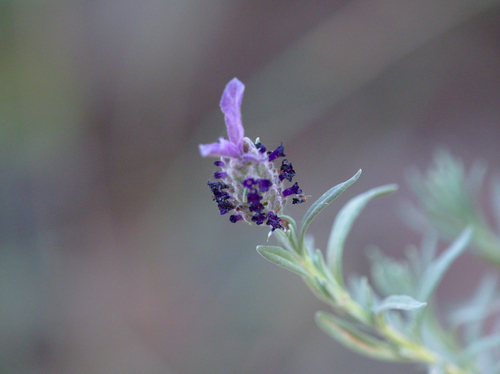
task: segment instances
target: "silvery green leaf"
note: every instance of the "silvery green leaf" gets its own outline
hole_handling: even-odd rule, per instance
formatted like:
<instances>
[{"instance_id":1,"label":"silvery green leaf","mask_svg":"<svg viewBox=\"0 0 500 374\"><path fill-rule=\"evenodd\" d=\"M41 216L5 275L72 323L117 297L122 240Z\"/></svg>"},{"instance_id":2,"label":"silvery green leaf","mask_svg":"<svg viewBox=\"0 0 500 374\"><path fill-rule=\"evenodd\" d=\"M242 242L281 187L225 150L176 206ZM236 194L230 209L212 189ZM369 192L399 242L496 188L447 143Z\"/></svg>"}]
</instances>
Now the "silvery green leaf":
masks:
<instances>
[{"instance_id":1,"label":"silvery green leaf","mask_svg":"<svg viewBox=\"0 0 500 374\"><path fill-rule=\"evenodd\" d=\"M355 220L366 205L373 198L386 195L397 190L397 185L393 184L382 186L372 189L353 198L343 207L337 215L333 225L327 246L327 261L334 275L341 284L342 282L342 254L345 241Z\"/></svg>"},{"instance_id":2,"label":"silvery green leaf","mask_svg":"<svg viewBox=\"0 0 500 374\"><path fill-rule=\"evenodd\" d=\"M322 252L318 249L316 249L310 253L311 260L314 266L317 270L323 277L321 280L317 279L319 286L325 290L326 294L333 296L335 298L343 292L344 287L340 286L336 280L332 276L330 272L325 263Z\"/></svg>"},{"instance_id":3,"label":"silvery green leaf","mask_svg":"<svg viewBox=\"0 0 500 374\"><path fill-rule=\"evenodd\" d=\"M468 346L466 348L464 352L464 357L471 357L479 354L485 351L495 348L500 347L500 334L495 334L497 335L488 336L481 339L472 343Z\"/></svg>"},{"instance_id":4,"label":"silvery green leaf","mask_svg":"<svg viewBox=\"0 0 500 374\"><path fill-rule=\"evenodd\" d=\"M312 235L306 234L304 238L304 245L307 251L309 256L311 257L314 255L314 251L315 243L314 238Z\"/></svg>"},{"instance_id":5,"label":"silvery green leaf","mask_svg":"<svg viewBox=\"0 0 500 374\"><path fill-rule=\"evenodd\" d=\"M472 233L472 229L469 225L452 244L435 260L428 266L422 277L417 299L425 301L428 301L434 291L445 273L451 264L467 247L470 241Z\"/></svg>"},{"instance_id":6,"label":"silvery green leaf","mask_svg":"<svg viewBox=\"0 0 500 374\"><path fill-rule=\"evenodd\" d=\"M280 230L276 230L272 231L280 246L291 252L296 252L300 257L302 249L298 244L297 233L297 228L294 218L284 215L279 215L286 228L286 231Z\"/></svg>"},{"instance_id":7,"label":"silvery green leaf","mask_svg":"<svg viewBox=\"0 0 500 374\"><path fill-rule=\"evenodd\" d=\"M352 350L370 357L382 360L400 361L401 359L391 348L388 344L360 330L353 325L345 321L340 318L328 313L320 311L316 313L315 319L318 326L327 334Z\"/></svg>"},{"instance_id":8,"label":"silvery green leaf","mask_svg":"<svg viewBox=\"0 0 500 374\"><path fill-rule=\"evenodd\" d=\"M374 292L368 281L367 276L361 276L353 275L348 278L350 293L351 297L365 309L368 310L373 310L374 304L378 303L377 297Z\"/></svg>"},{"instance_id":9,"label":"silvery green leaf","mask_svg":"<svg viewBox=\"0 0 500 374\"><path fill-rule=\"evenodd\" d=\"M384 296L388 296L392 294L408 294L413 295L414 287L414 282L408 269L404 262L399 262L387 256L376 246L369 246L367 254L372 263L371 272L375 288Z\"/></svg>"},{"instance_id":10,"label":"silvery green leaf","mask_svg":"<svg viewBox=\"0 0 500 374\"><path fill-rule=\"evenodd\" d=\"M314 202L304 215L300 232L300 240L302 241L309 225L315 217L344 191L358 179L361 174L361 168L353 177L346 181L335 186L323 194L318 200Z\"/></svg>"},{"instance_id":11,"label":"silvery green leaf","mask_svg":"<svg viewBox=\"0 0 500 374\"><path fill-rule=\"evenodd\" d=\"M288 228L287 232L290 230L295 233L295 238L293 239L296 239L297 229L297 225L294 219L291 217L287 215L280 215L280 218L288 223Z\"/></svg>"},{"instance_id":12,"label":"silvery green leaf","mask_svg":"<svg viewBox=\"0 0 500 374\"><path fill-rule=\"evenodd\" d=\"M382 311L394 309L401 310L411 310L420 309L428 304L425 302L420 302L407 295L391 295L386 298L376 307L375 312L379 313Z\"/></svg>"},{"instance_id":13,"label":"silvery green leaf","mask_svg":"<svg viewBox=\"0 0 500 374\"><path fill-rule=\"evenodd\" d=\"M257 246L257 250L263 257L279 266L289 270L298 274L305 277L311 277L300 266L300 265L292 254L284 249L280 247L272 246Z\"/></svg>"},{"instance_id":14,"label":"silvery green leaf","mask_svg":"<svg viewBox=\"0 0 500 374\"><path fill-rule=\"evenodd\" d=\"M332 297L328 290L326 288L324 284L317 278L313 279L312 277L305 277L304 280L311 290L315 295L319 299L328 304L332 302Z\"/></svg>"},{"instance_id":15,"label":"silvery green leaf","mask_svg":"<svg viewBox=\"0 0 500 374\"><path fill-rule=\"evenodd\" d=\"M386 310L383 314L387 323L394 329L402 334L407 335L410 333L409 327L411 326L411 320L408 320L408 316L403 317L402 313L400 313L395 310ZM382 314L377 314L377 317L381 315Z\"/></svg>"},{"instance_id":16,"label":"silvery green leaf","mask_svg":"<svg viewBox=\"0 0 500 374\"><path fill-rule=\"evenodd\" d=\"M325 263L322 252L318 249L315 249L312 254L311 258L314 265L319 271L323 276L328 277L328 270Z\"/></svg>"},{"instance_id":17,"label":"silvery green leaf","mask_svg":"<svg viewBox=\"0 0 500 374\"><path fill-rule=\"evenodd\" d=\"M426 317L418 327L417 333L423 343L428 349L441 356L449 359L453 361L456 357L457 352L460 352L456 344L451 344L447 336L443 336L442 326L433 318ZM430 310L423 309L427 312Z\"/></svg>"},{"instance_id":18,"label":"silvery green leaf","mask_svg":"<svg viewBox=\"0 0 500 374\"><path fill-rule=\"evenodd\" d=\"M294 244L290 239L288 234L281 230L274 230L273 233L279 245L283 248L290 252L294 252Z\"/></svg>"}]
</instances>

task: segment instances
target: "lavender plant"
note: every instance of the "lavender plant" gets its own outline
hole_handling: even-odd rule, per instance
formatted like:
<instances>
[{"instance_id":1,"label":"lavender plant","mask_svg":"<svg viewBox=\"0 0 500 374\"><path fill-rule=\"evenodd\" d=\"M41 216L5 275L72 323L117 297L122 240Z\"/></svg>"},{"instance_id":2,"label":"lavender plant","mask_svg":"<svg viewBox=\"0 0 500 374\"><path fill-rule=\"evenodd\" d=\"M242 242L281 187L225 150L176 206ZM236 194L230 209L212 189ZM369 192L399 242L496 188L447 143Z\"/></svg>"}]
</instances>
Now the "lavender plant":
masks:
<instances>
[{"instance_id":1,"label":"lavender plant","mask_svg":"<svg viewBox=\"0 0 500 374\"><path fill-rule=\"evenodd\" d=\"M494 179L490 186L492 211L498 228L493 228L488 223L485 213L478 204L477 197L481 189L487 168L484 162L476 161L472 166L470 171L466 174L463 162L445 150L439 150L435 155L433 164L424 176L416 169L410 170L407 176L408 181L419 201L419 206L408 210L412 212L407 218L417 229L426 229L431 227L439 231L443 238L449 239L455 236L467 225L473 225L475 229L472 241L473 246L477 254L485 260L500 267L500 179Z\"/></svg>"},{"instance_id":2,"label":"lavender plant","mask_svg":"<svg viewBox=\"0 0 500 374\"><path fill-rule=\"evenodd\" d=\"M390 194L397 190L397 185L391 184L374 188L351 199L339 212L333 224L326 250L326 256L314 246L313 238L306 233L314 218L360 177L361 170L348 180L333 187L310 206L299 225L283 211L287 203L303 203L308 200L297 183L291 184L296 171L286 157L282 143L271 152L258 139L254 142L244 136L240 110L245 85L234 77L225 88L220 105L225 117L228 139L220 138L218 142L199 146L200 155L218 157L214 164L221 169L213 174L215 181L209 181L208 185L221 215L229 214L230 222L244 221L252 225L267 225L277 241L277 246L261 245L256 249L264 258L299 275L318 298L331 307L331 312L320 311L316 315L316 322L323 331L352 350L376 359L397 362L411 362L427 367L430 373L464 374L469 373L500 373L500 365L496 363L493 349L500 345L500 334L482 337L481 329L484 319L491 314L491 305L499 305L493 276L486 277L472 302L452 314L449 324L444 325L436 313L434 293L441 279L454 260L473 242L485 254L494 253L492 247L496 243L489 234L483 234L484 223L475 210L470 208L470 202L461 189L461 183L449 171L442 173L449 179L433 176L427 182L417 177L415 184L428 214L456 238L444 252L436 256L437 238L427 233L420 249L408 250L406 261L397 261L386 256L379 249L371 252L372 278L378 292L373 289L366 277L350 277L349 287L344 280L342 256L346 239L354 222L364 208L372 199ZM436 191L447 194L448 184L454 186L454 194L437 207L435 200L441 200ZM455 218L455 208L463 212L462 218ZM483 247L483 235L492 242ZM465 339L458 334L460 328L466 331Z\"/></svg>"}]
</instances>

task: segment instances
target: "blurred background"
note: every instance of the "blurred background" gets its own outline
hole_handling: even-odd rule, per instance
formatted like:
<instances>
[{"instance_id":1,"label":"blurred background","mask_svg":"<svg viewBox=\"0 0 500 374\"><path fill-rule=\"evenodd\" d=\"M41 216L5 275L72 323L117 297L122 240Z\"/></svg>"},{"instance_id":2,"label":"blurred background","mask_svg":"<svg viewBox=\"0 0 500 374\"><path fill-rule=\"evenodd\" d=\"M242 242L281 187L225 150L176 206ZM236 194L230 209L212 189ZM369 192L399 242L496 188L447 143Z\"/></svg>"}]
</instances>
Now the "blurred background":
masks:
<instances>
[{"instance_id":1,"label":"blurred background","mask_svg":"<svg viewBox=\"0 0 500 374\"><path fill-rule=\"evenodd\" d=\"M369 274L365 246L375 244L399 259L406 244L420 242L420 235L403 224L399 210L403 202L413 199L403 177L408 165L426 169L436 148L444 146L463 159L467 167L478 157L489 162L489 178L499 171L500 111L500 2L479 0L253 1L197 1L112 0L106 1L1 1L0 10L0 372L5 373L378 373L422 372L413 366L388 364L355 355L329 338L314 325L314 312L328 309L314 298L300 278L265 261L254 249L267 241L267 229L229 223L227 216L220 216L206 183L214 171L213 160L200 158L197 146L225 135L225 126L218 105L225 84L235 75L247 85L242 109L246 135L253 139L258 136L269 149L282 142L297 173L296 179L312 201L362 168L363 176L318 218L309 229L323 249L335 214L350 197L383 183L400 183L399 193L370 203L353 228L345 256L346 272ZM467 254L457 261L439 289L443 309L470 294L486 265ZM288 207L287 213L299 220L309 205Z\"/></svg>"}]
</instances>

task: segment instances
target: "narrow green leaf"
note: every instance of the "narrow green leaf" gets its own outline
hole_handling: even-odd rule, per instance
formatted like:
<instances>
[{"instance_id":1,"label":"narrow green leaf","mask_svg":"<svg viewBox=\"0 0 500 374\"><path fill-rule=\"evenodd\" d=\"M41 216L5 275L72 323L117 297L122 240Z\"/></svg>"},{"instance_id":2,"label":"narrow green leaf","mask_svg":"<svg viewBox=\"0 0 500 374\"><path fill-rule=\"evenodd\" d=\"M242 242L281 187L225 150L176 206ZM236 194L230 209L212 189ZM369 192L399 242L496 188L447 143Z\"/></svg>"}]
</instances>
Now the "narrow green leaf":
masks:
<instances>
[{"instance_id":1,"label":"narrow green leaf","mask_svg":"<svg viewBox=\"0 0 500 374\"><path fill-rule=\"evenodd\" d=\"M280 247L272 246L257 246L257 250L263 257L279 266L306 277L310 277L310 275L301 268L297 261L291 253Z\"/></svg>"},{"instance_id":2,"label":"narrow green leaf","mask_svg":"<svg viewBox=\"0 0 500 374\"><path fill-rule=\"evenodd\" d=\"M277 236L285 237L289 247L293 251L301 255L301 249L298 245L297 230L297 226L295 221L292 217L285 215L279 215L287 231L279 230L274 230L273 233Z\"/></svg>"},{"instance_id":3,"label":"narrow green leaf","mask_svg":"<svg viewBox=\"0 0 500 374\"><path fill-rule=\"evenodd\" d=\"M428 266L421 279L421 283L418 295L418 299L424 301L428 301L447 270L452 263L467 247L471 239L472 233L472 227L468 226L452 244L442 253L440 257L435 260Z\"/></svg>"},{"instance_id":4,"label":"narrow green leaf","mask_svg":"<svg viewBox=\"0 0 500 374\"><path fill-rule=\"evenodd\" d=\"M407 295L391 295L384 299L375 309L375 313L379 313L382 311L393 309L402 310L412 310L422 308L428 304L425 302L420 302Z\"/></svg>"},{"instance_id":5,"label":"narrow green leaf","mask_svg":"<svg viewBox=\"0 0 500 374\"><path fill-rule=\"evenodd\" d=\"M291 217L287 215L280 215L280 218L284 220L285 221L287 221L289 225L293 226L293 227L297 233L297 226L295 220Z\"/></svg>"},{"instance_id":6,"label":"narrow green leaf","mask_svg":"<svg viewBox=\"0 0 500 374\"><path fill-rule=\"evenodd\" d=\"M401 358L392 350L388 344L358 329L353 325L331 314L321 311L316 313L315 319L318 326L327 334L352 350L370 357L382 360L397 361L401 361Z\"/></svg>"},{"instance_id":7,"label":"narrow green leaf","mask_svg":"<svg viewBox=\"0 0 500 374\"><path fill-rule=\"evenodd\" d=\"M335 186L323 194L318 200L314 202L304 215L300 232L300 241L302 242L307 229L309 225L315 217L344 191L358 179L361 174L361 168L353 177L346 181Z\"/></svg>"},{"instance_id":8,"label":"narrow green leaf","mask_svg":"<svg viewBox=\"0 0 500 374\"><path fill-rule=\"evenodd\" d=\"M383 196L396 191L398 187L394 184L382 186L372 189L353 198L343 207L337 215L331 231L327 246L327 261L329 266L337 280L342 284L342 254L345 241L355 220L366 205L370 200L376 197Z\"/></svg>"},{"instance_id":9,"label":"narrow green leaf","mask_svg":"<svg viewBox=\"0 0 500 374\"><path fill-rule=\"evenodd\" d=\"M329 305L332 301L332 295L327 289L326 285L320 281L317 277L314 279L311 277L304 277L303 279L310 289L315 295L319 299L325 303Z\"/></svg>"},{"instance_id":10,"label":"narrow green leaf","mask_svg":"<svg viewBox=\"0 0 500 374\"><path fill-rule=\"evenodd\" d=\"M351 297L359 304L365 309L372 310L375 303L378 303L378 300L376 300L376 296L366 276L359 277L358 275L351 274L348 279L349 289Z\"/></svg>"},{"instance_id":11,"label":"narrow green leaf","mask_svg":"<svg viewBox=\"0 0 500 374\"><path fill-rule=\"evenodd\" d=\"M279 245L283 248L290 252L295 251L293 243L285 232L281 230L274 230L274 232L273 233Z\"/></svg>"}]
</instances>

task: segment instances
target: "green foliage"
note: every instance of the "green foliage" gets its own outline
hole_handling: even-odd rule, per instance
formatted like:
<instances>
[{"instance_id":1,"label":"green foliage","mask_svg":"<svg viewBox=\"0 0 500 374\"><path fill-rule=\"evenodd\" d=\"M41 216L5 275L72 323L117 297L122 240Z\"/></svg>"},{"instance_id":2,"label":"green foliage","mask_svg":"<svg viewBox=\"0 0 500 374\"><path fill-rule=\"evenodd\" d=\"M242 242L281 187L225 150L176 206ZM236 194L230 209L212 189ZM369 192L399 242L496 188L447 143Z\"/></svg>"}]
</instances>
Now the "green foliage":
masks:
<instances>
[{"instance_id":1,"label":"green foliage","mask_svg":"<svg viewBox=\"0 0 500 374\"><path fill-rule=\"evenodd\" d=\"M361 174L361 168L354 176L345 182L342 183L335 186L326 192L315 202L311 206L307 211L304 216L302 222L302 226L300 232L300 236L301 242L303 241L306 231L309 225L316 216L343 192L358 179Z\"/></svg>"},{"instance_id":2,"label":"green foliage","mask_svg":"<svg viewBox=\"0 0 500 374\"><path fill-rule=\"evenodd\" d=\"M409 184L418 199L418 207L405 210L413 212L406 217L410 224L421 230L425 230L431 227L438 230L442 237L450 240L454 238L467 226L472 226L474 230L472 244L478 254L487 261L500 266L500 183L498 179L494 179L490 187L493 213L497 221L498 228L494 230L488 223L477 201L478 193L481 191L486 170L486 165L482 162L475 162L467 174L461 161L446 151L441 150L435 153L434 164L429 169L424 177L416 168L408 173L407 178Z\"/></svg>"},{"instance_id":3,"label":"green foliage","mask_svg":"<svg viewBox=\"0 0 500 374\"><path fill-rule=\"evenodd\" d=\"M342 254L345 241L355 220L366 205L371 199L391 193L397 190L397 185L392 184L372 189L354 198L347 203L338 214L333 225L327 247L327 257L329 265L334 275L337 279L339 283L343 283L342 276Z\"/></svg>"},{"instance_id":4,"label":"green foliage","mask_svg":"<svg viewBox=\"0 0 500 374\"><path fill-rule=\"evenodd\" d=\"M326 250L327 262L320 250L315 248L313 238L306 235L307 228L315 217L360 176L360 171L350 179L330 189L306 212L300 230L292 218L285 216L280 217L288 228L285 232L275 229L274 234L280 247L264 246L257 247L258 252L268 260L301 276L316 296L331 307L333 313L320 312L316 313L316 322L323 331L352 350L376 359L393 361L421 363L428 366L429 372L454 374L475 373L495 373L493 350L500 345L500 335L481 336L481 328L485 318L491 314L491 305L494 300L500 307L500 301L496 293L496 283L491 276L486 277L472 301L451 315L448 328L437 318L433 294L444 275L457 257L464 252L471 242L477 244L477 219L467 219L463 216L455 227L461 231L449 247L436 257L437 238L431 231L425 235L420 248L413 246L406 249L406 260L397 261L386 256L378 249L371 249L372 278L379 295L370 285L367 277L349 276L349 289L343 282L342 257L347 236L360 213L373 198L386 195L397 190L396 185L387 185L372 189L351 199L339 212L334 222ZM426 184L432 190L432 201L439 200L439 193L449 193L448 200L441 201L443 207L461 214L474 212L472 204L456 177L464 175L459 167L450 167L448 159L433 176L433 184ZM482 174L476 170L467 181L472 190L478 190L479 183L472 180ZM465 345L455 331L460 325L466 333ZM460 207L451 207L459 197L464 204ZM446 178L437 178L446 169ZM497 192L500 202L500 188Z\"/></svg>"},{"instance_id":5,"label":"green foliage","mask_svg":"<svg viewBox=\"0 0 500 374\"><path fill-rule=\"evenodd\" d=\"M310 275L302 269L296 260L292 253L280 247L270 246L258 246L257 250L263 257L279 266L289 270L303 276L307 277Z\"/></svg>"},{"instance_id":6,"label":"green foliage","mask_svg":"<svg viewBox=\"0 0 500 374\"><path fill-rule=\"evenodd\" d=\"M472 227L467 227L462 233L439 258L431 262L426 268L421 278L417 294L419 299L427 301L432 295L440 281L451 264L466 248L471 238L472 231Z\"/></svg>"},{"instance_id":7,"label":"green foliage","mask_svg":"<svg viewBox=\"0 0 500 374\"><path fill-rule=\"evenodd\" d=\"M378 359L394 361L401 361L402 357L398 356L389 344L382 340L374 337L364 332L360 329L340 318L328 313L319 311L316 315L316 321L318 325L323 331L349 348L359 353Z\"/></svg>"},{"instance_id":8,"label":"green foliage","mask_svg":"<svg viewBox=\"0 0 500 374\"><path fill-rule=\"evenodd\" d=\"M411 310L420 309L428 304L425 302L420 302L407 295L391 295L386 298L375 308L375 312L379 313L383 311L392 309L401 310Z\"/></svg>"}]
</instances>

